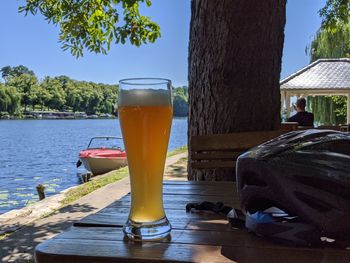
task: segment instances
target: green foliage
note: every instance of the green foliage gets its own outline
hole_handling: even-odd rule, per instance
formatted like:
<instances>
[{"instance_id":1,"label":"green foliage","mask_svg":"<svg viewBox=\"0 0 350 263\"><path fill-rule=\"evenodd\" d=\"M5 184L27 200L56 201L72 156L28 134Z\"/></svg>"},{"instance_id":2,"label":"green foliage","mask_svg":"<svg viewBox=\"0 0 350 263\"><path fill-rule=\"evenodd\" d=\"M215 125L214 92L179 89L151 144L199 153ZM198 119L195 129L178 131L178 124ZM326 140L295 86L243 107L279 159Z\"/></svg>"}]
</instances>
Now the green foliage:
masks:
<instances>
[{"instance_id":1,"label":"green foliage","mask_svg":"<svg viewBox=\"0 0 350 263\"><path fill-rule=\"evenodd\" d=\"M174 116L183 117L188 116L188 91L187 87L180 87L176 88L173 88L173 102Z\"/></svg>"},{"instance_id":2,"label":"green foliage","mask_svg":"<svg viewBox=\"0 0 350 263\"><path fill-rule=\"evenodd\" d=\"M59 39L62 45L63 50L69 50L71 54L77 57L83 56L84 48L90 52L106 54L112 43L125 43L128 39L132 45L140 46L142 43L153 42L160 36L160 27L148 17L141 15L139 11L139 4L145 2L147 6L151 6L151 0L85 0L81 1L71 0L26 0L26 5L19 7L19 12L25 13L25 15L41 13L49 23L51 23L60 28Z\"/></svg>"},{"instance_id":3,"label":"green foliage","mask_svg":"<svg viewBox=\"0 0 350 263\"><path fill-rule=\"evenodd\" d=\"M73 80L66 76L50 77L45 77L42 81L38 81L35 75L25 74L11 75L5 84L0 84L0 111L7 112L11 115L19 115L21 104L26 112L28 105L34 111L38 107L42 109L63 111L84 112L89 115L102 113L115 114L115 109L118 96L118 86L82 81ZM185 117L188 113L188 92L187 87L173 88L174 108L174 116ZM25 67L28 70L24 72L31 71Z\"/></svg>"},{"instance_id":4,"label":"green foliage","mask_svg":"<svg viewBox=\"0 0 350 263\"><path fill-rule=\"evenodd\" d=\"M335 106L335 107L333 106L335 114L336 114L337 122L339 124L345 124L347 119L347 99L349 99L345 96L332 96L332 101Z\"/></svg>"},{"instance_id":5,"label":"green foliage","mask_svg":"<svg viewBox=\"0 0 350 263\"><path fill-rule=\"evenodd\" d=\"M313 97L308 97L307 102L308 100L308 108L313 112L314 116L315 123L319 125L335 125L342 124L346 123L346 106L344 111L342 103L346 103L346 96L315 96Z\"/></svg>"},{"instance_id":6,"label":"green foliage","mask_svg":"<svg viewBox=\"0 0 350 263\"><path fill-rule=\"evenodd\" d=\"M7 86L0 84L0 111L2 112L6 112L13 115L14 114L18 113L20 109L20 103L21 97L19 93L17 91L15 87Z\"/></svg>"},{"instance_id":7,"label":"green foliage","mask_svg":"<svg viewBox=\"0 0 350 263\"><path fill-rule=\"evenodd\" d=\"M335 58L350 57L350 25L341 22L337 22L330 27L320 28L317 32L307 51L310 57L311 63L322 58ZM308 100L309 106L312 110L315 116L315 121L321 124L327 125L342 124L346 123L347 105L347 98L344 96L318 96L314 97L309 97Z\"/></svg>"},{"instance_id":8,"label":"green foliage","mask_svg":"<svg viewBox=\"0 0 350 263\"><path fill-rule=\"evenodd\" d=\"M19 113L21 104L26 112L27 106L31 105L34 111L36 106L41 107L41 110L47 109L63 111L68 110L84 112L88 114L105 113L113 114L115 111L115 103L117 99L117 93L118 89L116 85L97 84L97 83L73 80L66 76L53 77L46 77L39 83L35 75L21 74L20 75L7 77L8 81L4 84L0 84L0 111L5 111L12 115Z\"/></svg>"},{"instance_id":9,"label":"green foliage","mask_svg":"<svg viewBox=\"0 0 350 263\"><path fill-rule=\"evenodd\" d=\"M1 69L2 77L5 81L7 80L8 76L9 76L11 71L11 67L10 66L6 66Z\"/></svg>"},{"instance_id":10,"label":"green foliage","mask_svg":"<svg viewBox=\"0 0 350 263\"><path fill-rule=\"evenodd\" d=\"M61 82L57 79L48 77L45 77L45 78L41 84L42 89L46 91L47 91L48 97L44 99L46 103L45 103L47 107L53 109L62 110L66 102L66 94L63 89Z\"/></svg>"},{"instance_id":11,"label":"green foliage","mask_svg":"<svg viewBox=\"0 0 350 263\"><path fill-rule=\"evenodd\" d=\"M31 95L33 89L38 83L36 76L27 74L20 74L22 75L11 77L8 81L8 85L11 86L16 87L17 91L21 94L21 102L24 106L25 112L27 109L27 105L29 105L32 103L31 100L32 96Z\"/></svg>"},{"instance_id":12,"label":"green foliage","mask_svg":"<svg viewBox=\"0 0 350 263\"><path fill-rule=\"evenodd\" d=\"M350 23L349 22L350 11L349 13L350 5L350 0L327 0L326 4L319 12L320 15L322 19L322 27L329 30L330 29L336 29L339 22L346 24Z\"/></svg>"},{"instance_id":13,"label":"green foliage","mask_svg":"<svg viewBox=\"0 0 350 263\"><path fill-rule=\"evenodd\" d=\"M33 76L35 75L33 71L28 69L28 68L22 65L18 65L20 66L10 67L12 66L6 66L2 68L1 69L2 76L6 82L9 78L13 77L17 77L23 74L33 75Z\"/></svg>"},{"instance_id":14,"label":"green foliage","mask_svg":"<svg viewBox=\"0 0 350 263\"><path fill-rule=\"evenodd\" d=\"M336 27L332 29L322 29L324 28L319 29L315 35L313 40L309 47L307 48L307 52L310 56L311 62L315 61L321 58L336 58L345 57L350 58L350 24L337 23Z\"/></svg>"}]
</instances>

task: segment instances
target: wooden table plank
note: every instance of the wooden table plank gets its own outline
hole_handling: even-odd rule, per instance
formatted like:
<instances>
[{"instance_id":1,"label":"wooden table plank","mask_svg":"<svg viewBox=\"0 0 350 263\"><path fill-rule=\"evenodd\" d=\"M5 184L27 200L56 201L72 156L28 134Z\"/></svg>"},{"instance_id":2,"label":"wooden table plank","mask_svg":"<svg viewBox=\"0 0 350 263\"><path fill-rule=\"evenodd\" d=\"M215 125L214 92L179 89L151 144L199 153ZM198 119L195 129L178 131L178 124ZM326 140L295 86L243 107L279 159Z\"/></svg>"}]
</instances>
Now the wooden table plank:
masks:
<instances>
[{"instance_id":1,"label":"wooden table plank","mask_svg":"<svg viewBox=\"0 0 350 263\"><path fill-rule=\"evenodd\" d=\"M156 242L178 244L189 244L212 245L216 245L237 246L242 245L246 242L246 238L253 242L251 239L256 239L256 244L258 247L259 240L252 235L247 236L243 230L235 230L234 232L222 231L198 231L173 229L168 239L164 239ZM80 239L85 236L92 240L118 241L122 241L125 239L121 227L72 227L69 232L63 233L56 237L56 239ZM260 242L261 246L266 246L266 242Z\"/></svg>"},{"instance_id":2,"label":"wooden table plank","mask_svg":"<svg viewBox=\"0 0 350 263\"><path fill-rule=\"evenodd\" d=\"M163 180L163 185L184 185L203 186L205 187L210 186L208 187L217 186L223 187L226 185L235 185L235 183L230 181L191 181L173 180L165 180L164 182Z\"/></svg>"},{"instance_id":3,"label":"wooden table plank","mask_svg":"<svg viewBox=\"0 0 350 263\"><path fill-rule=\"evenodd\" d=\"M350 262L350 254L335 250L302 249L283 247L285 248L263 248L235 246L213 246L193 244L180 244L149 242L142 242L114 241L79 239L53 239L39 245L36 250L36 259L38 263L45 262L79 263L82 262L117 262L121 263L126 262L186 262L221 263L230 262L249 263L253 262L266 263L299 263L303 262L312 263L335 263Z\"/></svg>"},{"instance_id":4,"label":"wooden table plank","mask_svg":"<svg viewBox=\"0 0 350 263\"><path fill-rule=\"evenodd\" d=\"M227 196L233 196L236 190L233 184L229 183L224 185L220 186L221 191L218 191L217 186L208 186L204 187L200 185L164 185L163 188L163 193L166 194L179 194L200 195L206 195Z\"/></svg>"},{"instance_id":5,"label":"wooden table plank","mask_svg":"<svg viewBox=\"0 0 350 263\"><path fill-rule=\"evenodd\" d=\"M229 189L229 191L226 191L224 188L219 194L216 189L190 189L164 188L163 190L163 194L166 195L191 195L214 196L228 196L231 198L232 198L234 190L235 189Z\"/></svg>"},{"instance_id":6,"label":"wooden table plank","mask_svg":"<svg viewBox=\"0 0 350 263\"><path fill-rule=\"evenodd\" d=\"M166 210L167 216L171 224L174 229L191 229L196 230L200 229L204 231L206 230L211 231L215 230L220 231L231 231L227 220L225 220L225 216L216 214L212 212L206 212L186 213L184 210L180 211L170 210ZM120 209L109 208L112 210L105 210L105 212L101 212L88 216L73 225L77 226L99 226L122 227L126 221L128 216L129 210L128 208L118 208Z\"/></svg>"},{"instance_id":7,"label":"wooden table plank","mask_svg":"<svg viewBox=\"0 0 350 263\"><path fill-rule=\"evenodd\" d=\"M107 262L129 263L132 262L161 262L165 259L169 262L205 262L220 263L233 262L229 259L220 255L221 246L211 246L187 244L172 244L149 242L139 243L135 243L124 241L109 241L99 240L98 242L84 239L77 240L63 239L55 239L43 243L37 246L35 255L37 263L46 262L79 263L94 262L102 263Z\"/></svg>"},{"instance_id":8,"label":"wooden table plank","mask_svg":"<svg viewBox=\"0 0 350 263\"><path fill-rule=\"evenodd\" d=\"M163 204L165 208L172 209L178 209L180 210L185 209L188 203L199 203L204 201L217 202L223 202L225 205L239 207L239 201L237 197L236 198L229 196L211 196L193 195L187 194L189 195L171 195L163 194ZM129 194L121 199L111 204L110 207L130 207L131 202Z\"/></svg>"}]
</instances>

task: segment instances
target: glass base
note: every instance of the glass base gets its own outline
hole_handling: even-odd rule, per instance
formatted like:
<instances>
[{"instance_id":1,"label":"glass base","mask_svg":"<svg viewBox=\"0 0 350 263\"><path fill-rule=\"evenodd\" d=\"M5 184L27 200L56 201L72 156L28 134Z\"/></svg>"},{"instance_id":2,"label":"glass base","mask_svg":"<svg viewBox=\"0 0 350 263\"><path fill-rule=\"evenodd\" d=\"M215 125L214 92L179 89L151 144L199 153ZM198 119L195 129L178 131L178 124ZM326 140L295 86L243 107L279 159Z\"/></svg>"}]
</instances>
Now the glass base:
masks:
<instances>
[{"instance_id":1,"label":"glass base","mask_svg":"<svg viewBox=\"0 0 350 263\"><path fill-rule=\"evenodd\" d=\"M123 230L125 234L128 238L136 241L151 240L157 240L162 239L166 237L170 234L171 229L171 225L166 217L163 218L157 221L149 222L136 222L129 219L127 221L123 228Z\"/></svg>"}]
</instances>

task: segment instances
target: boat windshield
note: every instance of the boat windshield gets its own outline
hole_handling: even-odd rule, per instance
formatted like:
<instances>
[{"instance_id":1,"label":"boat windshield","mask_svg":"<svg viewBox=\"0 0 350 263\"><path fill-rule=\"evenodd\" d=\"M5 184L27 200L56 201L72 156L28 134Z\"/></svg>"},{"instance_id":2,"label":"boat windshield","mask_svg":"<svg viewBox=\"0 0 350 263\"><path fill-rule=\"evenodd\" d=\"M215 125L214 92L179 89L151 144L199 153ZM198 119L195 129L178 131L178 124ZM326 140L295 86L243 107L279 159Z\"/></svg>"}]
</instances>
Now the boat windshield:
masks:
<instances>
[{"instance_id":1,"label":"boat windshield","mask_svg":"<svg viewBox=\"0 0 350 263\"><path fill-rule=\"evenodd\" d=\"M124 146L122 138L116 137L95 137L91 139L89 145L88 144L88 149L104 148L109 149L117 149L119 148L124 149Z\"/></svg>"}]
</instances>

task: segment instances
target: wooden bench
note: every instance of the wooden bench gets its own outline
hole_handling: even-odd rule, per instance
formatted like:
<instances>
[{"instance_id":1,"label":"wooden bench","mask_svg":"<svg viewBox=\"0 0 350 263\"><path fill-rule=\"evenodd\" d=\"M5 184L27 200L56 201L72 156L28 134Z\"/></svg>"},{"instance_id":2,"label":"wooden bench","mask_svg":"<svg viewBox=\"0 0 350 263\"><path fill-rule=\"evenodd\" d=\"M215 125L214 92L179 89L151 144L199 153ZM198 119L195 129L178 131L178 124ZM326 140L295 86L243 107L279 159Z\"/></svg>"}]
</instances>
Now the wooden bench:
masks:
<instances>
[{"instance_id":1,"label":"wooden bench","mask_svg":"<svg viewBox=\"0 0 350 263\"><path fill-rule=\"evenodd\" d=\"M314 129L316 128L312 126L298 126L298 123L296 122L283 122L285 123L281 123L281 125L280 129L287 132L290 131L301 130ZM350 128L350 125L323 125L319 126L315 129L327 130L332 130L346 132L350 131L349 126Z\"/></svg>"},{"instance_id":2,"label":"wooden bench","mask_svg":"<svg viewBox=\"0 0 350 263\"><path fill-rule=\"evenodd\" d=\"M318 126L317 129L326 130L330 130L341 131L341 126L337 125L320 125L322 126Z\"/></svg>"},{"instance_id":3,"label":"wooden bench","mask_svg":"<svg viewBox=\"0 0 350 263\"><path fill-rule=\"evenodd\" d=\"M190 164L192 169L204 169L227 168L234 168L237 160L238 156L247 150L253 147L270 140L286 132L286 130L280 130L276 131L248 132L212 135L194 136L191 138L190 155Z\"/></svg>"},{"instance_id":4,"label":"wooden bench","mask_svg":"<svg viewBox=\"0 0 350 263\"><path fill-rule=\"evenodd\" d=\"M298 122L282 122L280 128L281 130L288 131L293 131L298 130L298 126L299 126Z\"/></svg>"},{"instance_id":5,"label":"wooden bench","mask_svg":"<svg viewBox=\"0 0 350 263\"><path fill-rule=\"evenodd\" d=\"M235 167L238 156L249 149L277 137L280 135L291 131L300 130L314 129L314 127L304 126L300 126L296 123L281 123L280 129L275 131L247 132L224 134L210 135L192 136L189 148L189 172L191 180L203 180L203 169L209 169L214 173L215 173L229 169L231 170L228 174L232 173L233 177L222 177L217 180L234 180ZM338 126L337 130L344 131L348 130L348 126ZM331 126L322 126L329 129Z\"/></svg>"},{"instance_id":6,"label":"wooden bench","mask_svg":"<svg viewBox=\"0 0 350 263\"><path fill-rule=\"evenodd\" d=\"M341 125L340 127L340 131L345 132L349 132L350 130L350 124L346 125Z\"/></svg>"}]
</instances>

